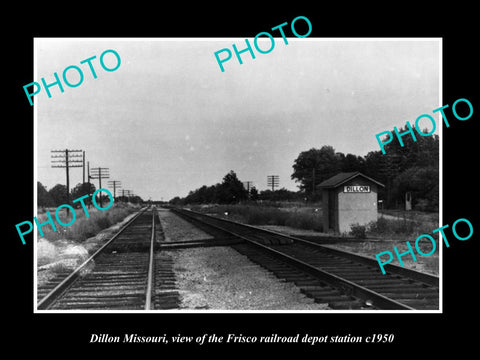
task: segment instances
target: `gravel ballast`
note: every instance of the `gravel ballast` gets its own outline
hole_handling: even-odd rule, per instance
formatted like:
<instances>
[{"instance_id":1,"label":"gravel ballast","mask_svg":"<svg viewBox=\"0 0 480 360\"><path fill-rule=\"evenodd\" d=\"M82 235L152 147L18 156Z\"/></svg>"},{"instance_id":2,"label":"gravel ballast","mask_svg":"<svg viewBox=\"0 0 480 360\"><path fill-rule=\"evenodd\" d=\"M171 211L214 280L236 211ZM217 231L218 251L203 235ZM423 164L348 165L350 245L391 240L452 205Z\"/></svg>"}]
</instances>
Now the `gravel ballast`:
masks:
<instances>
[{"instance_id":1,"label":"gravel ballast","mask_svg":"<svg viewBox=\"0 0 480 360\"><path fill-rule=\"evenodd\" d=\"M328 247L347 251L376 260L375 255L384 251L389 251L393 253L393 247L397 246L400 252L407 251L406 240L410 240L413 245L412 239L390 239L386 238L364 239L344 238L340 236L322 233L311 230L304 230L291 228L284 226L274 226L266 225L258 227L296 237L305 238L311 241L318 242ZM402 259L405 268L431 274L439 277L439 257L438 250L432 255L427 257L417 256L415 261L410 257L405 257ZM394 256L392 263L400 267L398 259ZM425 253L431 250L428 247ZM324 243L323 239L328 239ZM437 248L439 247L437 241Z\"/></svg>"},{"instance_id":2,"label":"gravel ballast","mask_svg":"<svg viewBox=\"0 0 480 360\"><path fill-rule=\"evenodd\" d=\"M174 261L174 270L177 279L176 286L181 296L181 309L239 310L323 310L328 309L328 305L314 303L313 299L309 298L302 294L294 284L279 280L271 273L250 261L247 257L228 247L212 247L208 248L196 248L166 252Z\"/></svg>"},{"instance_id":3,"label":"gravel ballast","mask_svg":"<svg viewBox=\"0 0 480 360\"><path fill-rule=\"evenodd\" d=\"M158 216L163 229L164 241L168 242L175 241L186 241L201 240L212 239L214 238L210 235L192 225L192 224L181 218L167 209L158 208Z\"/></svg>"},{"instance_id":4,"label":"gravel ballast","mask_svg":"<svg viewBox=\"0 0 480 360\"><path fill-rule=\"evenodd\" d=\"M266 270L250 261L247 257L228 247L209 247L205 248L195 248L161 252L172 258L177 281L176 286L181 296L181 309L188 310L202 309L215 310L323 310L329 308L324 304L317 304L311 299L300 293L299 289L293 284L282 281ZM158 209L158 214L166 241L184 241L213 239L213 237L166 209Z\"/></svg>"}]
</instances>

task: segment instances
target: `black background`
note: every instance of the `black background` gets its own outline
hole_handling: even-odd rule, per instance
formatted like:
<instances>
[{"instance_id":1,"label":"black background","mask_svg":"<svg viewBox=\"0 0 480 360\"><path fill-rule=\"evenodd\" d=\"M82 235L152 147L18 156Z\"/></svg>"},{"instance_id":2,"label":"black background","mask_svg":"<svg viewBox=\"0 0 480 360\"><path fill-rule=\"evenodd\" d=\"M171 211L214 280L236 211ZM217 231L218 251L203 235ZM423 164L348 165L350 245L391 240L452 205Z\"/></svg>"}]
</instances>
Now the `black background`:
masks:
<instances>
[{"instance_id":1,"label":"black background","mask_svg":"<svg viewBox=\"0 0 480 360\"><path fill-rule=\"evenodd\" d=\"M20 352L30 349L38 356L57 353L59 346L66 346L70 354L103 350L113 351L156 352L160 357L167 349L177 352L188 349L200 352L218 351L225 352L262 349L272 353L289 349L315 352L352 350L357 354L417 356L422 352L432 355L434 351L451 348L466 351L476 343L474 315L478 306L475 288L479 225L474 205L478 199L475 168L478 163L475 149L480 109L478 91L474 91L478 76L477 38L473 32L478 22L474 17L475 9L470 5L459 3L422 8L404 3L390 4L380 6L342 3L337 6L314 5L294 8L290 3L279 3L265 11L245 3L226 3L216 6L191 6L184 2L180 11L162 4L110 3L102 8L92 2L69 7L43 4L18 9L14 6L3 16L11 21L2 24L4 44L2 73L7 80L2 92L3 118L4 190L8 197L4 204L4 230L2 259L9 261L2 267L4 284L2 288L4 344ZM33 314L33 236L23 246L14 227L16 223L33 219L33 112L22 86L38 79L33 79L33 37L228 37L253 38L256 34L302 15L311 20L313 31L309 37L443 37L443 104L451 105L459 98L467 98L473 104L474 116L463 123L450 116L450 128L444 128L443 167L443 224L451 224L459 218L467 218L474 224L475 234L467 241L450 240L451 247L443 251L443 277L444 314ZM395 343L389 344L254 345L216 344L211 345L111 344L88 344L92 333L155 335L171 335L198 336L205 333L225 336L229 333L263 336L274 334L291 337L296 334L368 336L377 333L395 334Z\"/></svg>"}]
</instances>

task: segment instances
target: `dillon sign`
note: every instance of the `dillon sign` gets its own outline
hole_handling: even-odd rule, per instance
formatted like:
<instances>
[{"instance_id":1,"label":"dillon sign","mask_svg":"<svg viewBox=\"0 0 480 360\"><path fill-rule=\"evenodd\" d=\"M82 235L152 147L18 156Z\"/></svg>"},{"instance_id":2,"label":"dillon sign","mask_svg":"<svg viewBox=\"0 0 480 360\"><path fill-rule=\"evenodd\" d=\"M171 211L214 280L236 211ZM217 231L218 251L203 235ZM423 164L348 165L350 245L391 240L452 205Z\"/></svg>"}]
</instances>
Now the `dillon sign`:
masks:
<instances>
[{"instance_id":1,"label":"dillon sign","mask_svg":"<svg viewBox=\"0 0 480 360\"><path fill-rule=\"evenodd\" d=\"M344 186L344 193L369 193L370 191L370 186Z\"/></svg>"}]
</instances>

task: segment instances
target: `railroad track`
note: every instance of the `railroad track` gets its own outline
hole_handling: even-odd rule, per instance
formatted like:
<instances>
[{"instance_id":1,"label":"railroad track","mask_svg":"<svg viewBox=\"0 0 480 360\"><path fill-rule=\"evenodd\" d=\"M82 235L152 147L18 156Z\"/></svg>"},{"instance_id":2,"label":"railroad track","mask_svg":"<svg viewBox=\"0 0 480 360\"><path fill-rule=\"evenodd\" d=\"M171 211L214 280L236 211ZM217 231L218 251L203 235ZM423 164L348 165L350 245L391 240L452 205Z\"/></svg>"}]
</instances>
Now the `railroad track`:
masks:
<instances>
[{"instance_id":1,"label":"railroad track","mask_svg":"<svg viewBox=\"0 0 480 360\"><path fill-rule=\"evenodd\" d=\"M392 265L386 265L386 275L382 274L375 260L348 252L334 249L309 241L254 227L184 209L171 209L176 213L212 235L244 240L242 244L231 245L234 249L247 256L254 262L271 271L278 277L295 283L303 293L321 303L327 303L332 309L374 309L397 310L439 310L439 278L434 276Z\"/></svg>"},{"instance_id":2,"label":"railroad track","mask_svg":"<svg viewBox=\"0 0 480 360\"><path fill-rule=\"evenodd\" d=\"M172 267L172 261L166 256L157 252L158 246L156 239L157 234L161 233L161 228L155 208L149 209L145 208L140 211L109 240L88 259L70 274L61 274L39 287L37 291L37 297L42 299L37 303L37 310L136 310L169 309L178 307L179 299L174 285L175 279Z\"/></svg>"}]
</instances>

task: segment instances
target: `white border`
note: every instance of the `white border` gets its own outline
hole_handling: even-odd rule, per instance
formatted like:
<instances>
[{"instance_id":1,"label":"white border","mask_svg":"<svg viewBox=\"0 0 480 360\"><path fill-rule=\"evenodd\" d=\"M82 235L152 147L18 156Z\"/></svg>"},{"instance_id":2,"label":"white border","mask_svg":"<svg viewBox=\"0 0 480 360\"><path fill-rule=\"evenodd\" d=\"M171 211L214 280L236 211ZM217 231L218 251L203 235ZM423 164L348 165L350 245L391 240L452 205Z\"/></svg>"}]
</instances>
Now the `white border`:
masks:
<instances>
[{"instance_id":1,"label":"white border","mask_svg":"<svg viewBox=\"0 0 480 360\"><path fill-rule=\"evenodd\" d=\"M103 313L112 314L180 314L234 314L309 314L382 314L386 313L393 314L410 314L427 313L439 314L443 313L443 246L438 245L439 249L439 310L433 310L175 310L50 310L37 310L37 232L34 230L34 280L33 303L33 313L38 314L65 313L70 314L82 314L86 313L93 314ZM287 37L289 43L297 41L413 41L439 41L439 108L443 105L443 37L421 38L374 38L295 38ZM37 39L55 40L56 39L78 41L86 40L91 41L169 41L243 41L243 38L143 38L53 38L34 38L34 79L38 79L37 67L38 53ZM439 121L439 200L439 224L443 226L443 127ZM37 148L38 144L37 137L37 106L39 99L35 98L33 108L34 116L34 216L37 216ZM273 37L280 39L282 37Z\"/></svg>"},{"instance_id":2,"label":"white border","mask_svg":"<svg viewBox=\"0 0 480 360\"><path fill-rule=\"evenodd\" d=\"M38 179L38 158L37 160L38 153L37 149L38 145L38 141L37 137L38 133L38 121L37 123L38 115L37 106L38 97L32 101L34 101L33 109L34 117L34 180L33 184L34 192L34 205L34 216L38 215L38 199L38 192L37 194L38 189L37 185ZM33 229L34 253L34 269L33 267L34 275L34 284L33 299L34 313L40 312L37 309L37 282L38 270L37 253L38 231L35 231L35 227L33 224L34 230ZM34 79L38 79L37 64L38 42L34 40Z\"/></svg>"},{"instance_id":3,"label":"white border","mask_svg":"<svg viewBox=\"0 0 480 360\"><path fill-rule=\"evenodd\" d=\"M439 227L443 226L443 124L440 119L441 115L439 114L438 126L439 128L439 197ZM439 250L439 313L443 313L443 246L441 246L440 235L439 236L438 244ZM443 106L443 38L440 38L439 45L439 103L439 107Z\"/></svg>"}]
</instances>

